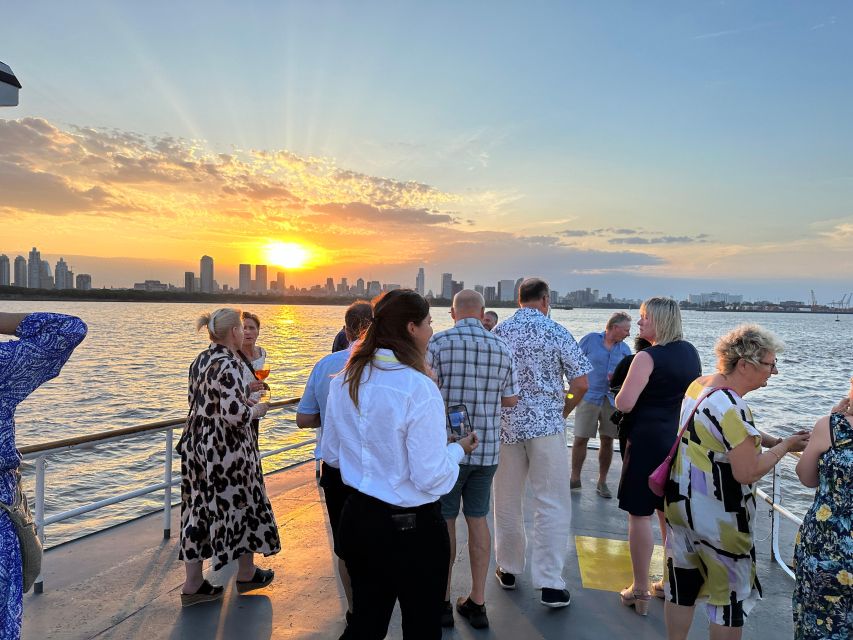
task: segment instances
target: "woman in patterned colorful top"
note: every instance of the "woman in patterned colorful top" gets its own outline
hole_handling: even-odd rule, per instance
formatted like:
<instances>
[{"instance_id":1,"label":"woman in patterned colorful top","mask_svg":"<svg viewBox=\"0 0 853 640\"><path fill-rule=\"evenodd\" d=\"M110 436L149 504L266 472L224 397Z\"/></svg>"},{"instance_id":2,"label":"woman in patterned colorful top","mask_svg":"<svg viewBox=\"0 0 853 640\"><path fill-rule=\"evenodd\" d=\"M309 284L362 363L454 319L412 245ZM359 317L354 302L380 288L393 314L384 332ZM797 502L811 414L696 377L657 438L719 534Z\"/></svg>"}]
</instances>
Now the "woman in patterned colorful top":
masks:
<instances>
[{"instance_id":1,"label":"woman in patterned colorful top","mask_svg":"<svg viewBox=\"0 0 853 640\"><path fill-rule=\"evenodd\" d=\"M721 338L714 349L718 358L718 373L698 378L688 389L682 407L681 424L690 421L680 441L665 492L666 539L665 616L669 640L686 640L691 625L697 599L706 597L711 639L737 639L741 637L744 619L762 594L756 574L753 523L756 504L753 484L771 470L787 452L804 450L809 432L799 432L785 439L761 433L754 425L751 410L743 399L746 394L764 386L776 371L776 355L784 346L775 336L757 325L742 325ZM762 444L770 449L762 452Z\"/></svg>"},{"instance_id":2,"label":"woman in patterned colorful top","mask_svg":"<svg viewBox=\"0 0 853 640\"><path fill-rule=\"evenodd\" d=\"M203 578L202 564L205 559L212 559L213 569L217 570L229 562L237 560L236 584L239 594L267 586L274 578L274 571L257 568L253 554L273 555L280 550L279 536L271 505L267 497L256 442L251 435L251 420L264 416L268 408L266 403L254 404L249 400L248 375L245 364L237 355L243 341L243 330L240 310L225 308L200 316L196 328L206 330L212 344L197 356L189 371L189 414L186 427L177 448L181 458L181 533L179 557L185 564L186 577L181 594L182 606L188 606L220 598L224 587L212 585Z\"/></svg>"},{"instance_id":3,"label":"woman in patterned colorful top","mask_svg":"<svg viewBox=\"0 0 853 640\"><path fill-rule=\"evenodd\" d=\"M793 597L793 611L796 640L845 640L853 637L853 405L853 378L850 395L832 410L832 414L817 421L809 443L796 468L800 480L806 487L817 487L813 505L805 517L797 537L794 559L797 582Z\"/></svg>"},{"instance_id":4,"label":"woman in patterned colorful top","mask_svg":"<svg viewBox=\"0 0 853 640\"><path fill-rule=\"evenodd\" d=\"M87 326L77 317L50 313L17 314L0 312L0 334L17 336L18 340L0 343L0 501L10 505L14 496L20 457L16 449L14 414L17 406L38 387L57 376L73 351L86 336ZM5 510L0 510L0 639L19 639L22 619L22 563L16 530Z\"/></svg>"}]
</instances>

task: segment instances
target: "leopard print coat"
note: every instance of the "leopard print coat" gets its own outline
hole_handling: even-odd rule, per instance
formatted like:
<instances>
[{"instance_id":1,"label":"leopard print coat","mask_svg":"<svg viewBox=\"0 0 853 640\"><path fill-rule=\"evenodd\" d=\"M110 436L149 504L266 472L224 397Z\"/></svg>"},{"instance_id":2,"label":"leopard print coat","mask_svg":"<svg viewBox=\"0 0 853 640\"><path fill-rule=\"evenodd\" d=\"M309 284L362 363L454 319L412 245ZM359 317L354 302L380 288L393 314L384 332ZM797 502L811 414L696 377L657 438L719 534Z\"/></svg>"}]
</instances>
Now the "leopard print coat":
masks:
<instances>
[{"instance_id":1,"label":"leopard print coat","mask_svg":"<svg viewBox=\"0 0 853 640\"><path fill-rule=\"evenodd\" d=\"M179 560L198 561L211 557L214 571L245 553L276 554L280 549L280 540L272 508L266 493L256 439L251 426L251 410L248 404L247 376L243 362L224 346L213 344L195 359L189 370L189 400L191 408L186 427L177 448L181 458L181 534Z\"/></svg>"}]
</instances>

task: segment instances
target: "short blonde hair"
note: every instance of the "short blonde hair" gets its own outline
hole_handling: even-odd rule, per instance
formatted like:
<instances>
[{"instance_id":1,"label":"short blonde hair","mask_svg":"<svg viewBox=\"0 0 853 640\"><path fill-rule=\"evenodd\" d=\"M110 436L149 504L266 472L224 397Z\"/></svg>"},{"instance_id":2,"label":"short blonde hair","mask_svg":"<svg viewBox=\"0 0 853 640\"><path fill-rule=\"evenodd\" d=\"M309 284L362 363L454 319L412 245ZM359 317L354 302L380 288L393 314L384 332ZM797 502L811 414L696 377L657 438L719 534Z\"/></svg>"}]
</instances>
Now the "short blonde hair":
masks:
<instances>
[{"instance_id":1,"label":"short blonde hair","mask_svg":"<svg viewBox=\"0 0 853 640\"><path fill-rule=\"evenodd\" d=\"M677 301L668 297L652 297L643 302L640 308L640 313L651 317L655 327L655 345L663 345L683 339L682 320L679 306Z\"/></svg>"},{"instance_id":2,"label":"short blonde hair","mask_svg":"<svg viewBox=\"0 0 853 640\"><path fill-rule=\"evenodd\" d=\"M718 359L718 369L725 374L731 373L739 360L745 360L753 364L757 365L767 353L778 353L783 351L785 347L784 343L771 332L756 324L742 324L718 339L714 349Z\"/></svg>"},{"instance_id":3,"label":"short blonde hair","mask_svg":"<svg viewBox=\"0 0 853 640\"><path fill-rule=\"evenodd\" d=\"M198 332L203 328L207 329L211 341L220 342L227 334L231 330L236 327L242 328L242 313L240 309L234 308L221 308L211 312L202 314L196 321L196 328Z\"/></svg>"}]
</instances>

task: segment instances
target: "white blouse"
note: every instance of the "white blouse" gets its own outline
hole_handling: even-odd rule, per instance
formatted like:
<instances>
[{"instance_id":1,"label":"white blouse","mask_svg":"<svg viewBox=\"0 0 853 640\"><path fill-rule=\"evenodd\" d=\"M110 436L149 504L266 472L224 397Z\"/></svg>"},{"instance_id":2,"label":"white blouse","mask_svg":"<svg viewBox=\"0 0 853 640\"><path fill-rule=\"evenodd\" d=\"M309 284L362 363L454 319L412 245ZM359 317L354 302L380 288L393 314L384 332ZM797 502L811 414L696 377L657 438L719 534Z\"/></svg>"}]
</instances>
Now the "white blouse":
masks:
<instances>
[{"instance_id":1,"label":"white blouse","mask_svg":"<svg viewBox=\"0 0 853 640\"><path fill-rule=\"evenodd\" d=\"M450 491L456 483L464 451L458 443L447 444L445 406L438 388L430 378L398 362L390 350L379 349L373 364L365 368L359 390L359 409L353 404L342 372L331 381L326 407L323 440L323 453L326 464L340 468L344 483L361 492L395 506L412 507L433 502Z\"/></svg>"}]
</instances>

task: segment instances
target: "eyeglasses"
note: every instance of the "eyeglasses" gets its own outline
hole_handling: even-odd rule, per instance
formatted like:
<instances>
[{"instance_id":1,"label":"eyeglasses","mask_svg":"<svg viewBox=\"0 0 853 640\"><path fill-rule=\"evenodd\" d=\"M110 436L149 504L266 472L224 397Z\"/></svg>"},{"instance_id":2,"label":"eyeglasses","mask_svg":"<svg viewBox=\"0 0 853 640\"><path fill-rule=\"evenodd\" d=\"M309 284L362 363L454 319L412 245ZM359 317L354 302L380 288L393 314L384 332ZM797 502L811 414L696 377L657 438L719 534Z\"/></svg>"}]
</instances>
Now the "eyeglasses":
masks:
<instances>
[{"instance_id":1,"label":"eyeglasses","mask_svg":"<svg viewBox=\"0 0 853 640\"><path fill-rule=\"evenodd\" d=\"M759 360L760 365L761 364L769 367L771 372L775 371L778 372L778 370L777 366L778 360L774 360L773 362L767 362L761 361Z\"/></svg>"}]
</instances>

